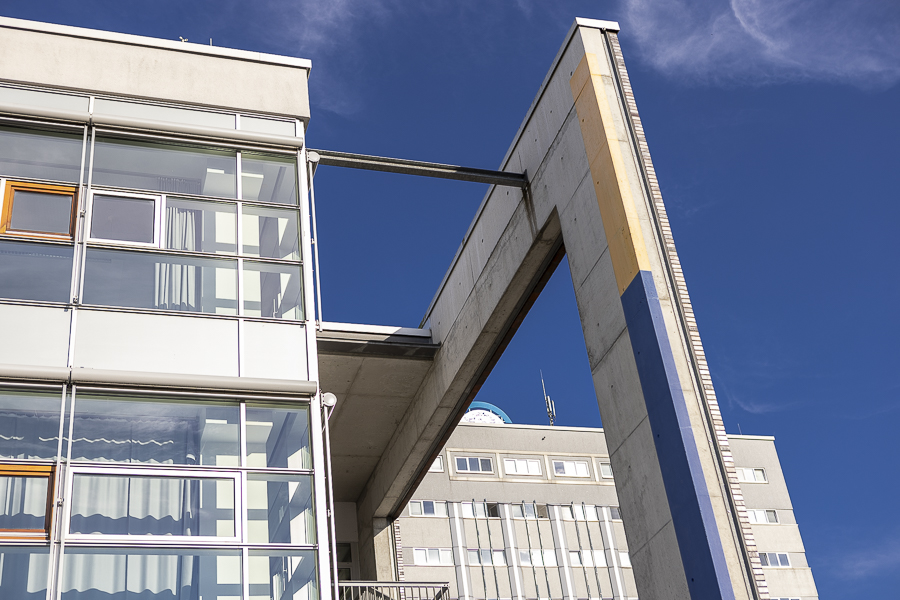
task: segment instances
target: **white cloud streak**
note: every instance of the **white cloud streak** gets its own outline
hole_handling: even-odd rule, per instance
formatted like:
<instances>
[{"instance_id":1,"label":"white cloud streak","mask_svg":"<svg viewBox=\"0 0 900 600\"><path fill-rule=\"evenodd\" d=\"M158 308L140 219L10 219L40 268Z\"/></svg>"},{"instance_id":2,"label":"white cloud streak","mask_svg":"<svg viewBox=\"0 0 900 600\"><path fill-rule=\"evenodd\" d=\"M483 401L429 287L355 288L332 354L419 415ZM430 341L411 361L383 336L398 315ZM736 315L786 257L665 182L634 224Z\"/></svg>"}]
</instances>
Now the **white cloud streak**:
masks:
<instances>
[{"instance_id":1,"label":"white cloud streak","mask_svg":"<svg viewBox=\"0 0 900 600\"><path fill-rule=\"evenodd\" d=\"M707 0L623 0L623 36L630 36L636 41L642 58L661 73L693 83L720 85L755 85L799 81L820 81L850 84L861 88L882 89L900 82L900 3L885 1L834 2L827 0Z\"/></svg>"}]
</instances>

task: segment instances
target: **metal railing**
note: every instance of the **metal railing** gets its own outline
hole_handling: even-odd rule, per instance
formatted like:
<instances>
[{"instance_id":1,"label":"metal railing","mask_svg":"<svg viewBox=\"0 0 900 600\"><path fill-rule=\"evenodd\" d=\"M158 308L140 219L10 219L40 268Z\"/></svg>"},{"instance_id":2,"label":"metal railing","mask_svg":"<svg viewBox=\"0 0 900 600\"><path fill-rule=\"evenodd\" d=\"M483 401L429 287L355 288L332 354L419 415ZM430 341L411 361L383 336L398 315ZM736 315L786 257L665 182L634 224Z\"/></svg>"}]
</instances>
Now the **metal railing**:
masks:
<instances>
[{"instance_id":1,"label":"metal railing","mask_svg":"<svg viewBox=\"0 0 900 600\"><path fill-rule=\"evenodd\" d=\"M367 581L342 581L339 585L339 600L450 600L449 583L433 582L389 582Z\"/></svg>"}]
</instances>

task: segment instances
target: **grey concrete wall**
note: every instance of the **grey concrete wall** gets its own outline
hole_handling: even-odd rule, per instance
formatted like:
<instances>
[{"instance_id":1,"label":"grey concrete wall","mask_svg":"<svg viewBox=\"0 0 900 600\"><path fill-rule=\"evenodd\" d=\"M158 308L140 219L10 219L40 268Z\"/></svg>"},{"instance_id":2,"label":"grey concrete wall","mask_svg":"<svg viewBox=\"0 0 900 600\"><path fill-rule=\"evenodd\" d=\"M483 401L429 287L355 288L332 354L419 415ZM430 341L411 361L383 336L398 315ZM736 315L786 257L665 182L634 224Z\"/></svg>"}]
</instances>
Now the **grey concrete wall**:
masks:
<instances>
[{"instance_id":1,"label":"grey concrete wall","mask_svg":"<svg viewBox=\"0 0 900 600\"><path fill-rule=\"evenodd\" d=\"M694 572L688 580L682 560L697 553L679 548L686 538L700 540L718 573L703 580L724 597L746 598L752 594L716 445L693 358L688 349L688 335L677 306L659 224L642 181L641 162L618 84L617 57L610 54L602 23L577 26L565 44L502 165L507 170L528 173L531 194L496 187L487 195L426 317L434 338L442 344L434 365L358 502L361 526L370 517L396 514L409 482L426 468L446 432L443 424L457 416L477 385L556 248L564 241L612 462L628 524L628 537L642 596L657 598L690 598ZM665 481L656 444L659 437L651 424L635 352L652 349L644 337L635 348L620 296L623 290L607 239L607 227L598 204L613 192L628 196L628 211L634 212L632 238L641 240L639 268L645 269L656 291L661 320L655 325L666 339L655 349L670 356L668 390L677 389L684 422L676 431L690 466L697 514L703 513L703 525L683 525L679 535L673 517L668 495L682 487ZM591 75L605 121L588 127L575 105L573 77L591 56ZM586 149L597 134L615 156L614 172L596 177Z\"/></svg>"},{"instance_id":2,"label":"grey concrete wall","mask_svg":"<svg viewBox=\"0 0 900 600\"><path fill-rule=\"evenodd\" d=\"M198 44L176 42L5 18L0 18L0 72L5 80L109 94L242 110L292 117L309 121L308 81L310 61L210 47Z\"/></svg>"}]
</instances>

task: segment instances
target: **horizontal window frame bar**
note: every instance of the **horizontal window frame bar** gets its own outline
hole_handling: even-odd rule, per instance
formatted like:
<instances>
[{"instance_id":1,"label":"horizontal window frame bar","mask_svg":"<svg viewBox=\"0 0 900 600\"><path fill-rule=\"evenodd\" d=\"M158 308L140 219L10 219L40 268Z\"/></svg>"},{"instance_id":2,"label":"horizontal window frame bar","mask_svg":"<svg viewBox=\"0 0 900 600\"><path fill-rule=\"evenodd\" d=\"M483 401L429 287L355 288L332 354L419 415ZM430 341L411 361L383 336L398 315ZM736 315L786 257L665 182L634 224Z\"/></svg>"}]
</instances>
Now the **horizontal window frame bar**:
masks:
<instances>
[{"instance_id":1,"label":"horizontal window frame bar","mask_svg":"<svg viewBox=\"0 0 900 600\"><path fill-rule=\"evenodd\" d=\"M263 263L280 264L294 266L302 266L303 260L264 258L249 255L237 254L222 254L204 253L192 251L173 250L147 244L127 243L90 238L85 243L88 248L128 251L150 254L157 254L175 256L183 256L191 258L228 260L235 261L242 259L246 261ZM164 311L168 313L173 311Z\"/></svg>"},{"instance_id":2,"label":"horizontal window frame bar","mask_svg":"<svg viewBox=\"0 0 900 600\"><path fill-rule=\"evenodd\" d=\"M300 210L299 204L290 204L258 201L252 200L222 197L218 196L200 195L185 193L174 193L123 187L116 187L92 183L91 188L91 193L130 194L137 194L165 196L166 200L172 199L179 200L189 200L205 202L233 204L242 203L250 206L264 208L273 208L287 210Z\"/></svg>"},{"instance_id":3,"label":"horizontal window frame bar","mask_svg":"<svg viewBox=\"0 0 900 600\"><path fill-rule=\"evenodd\" d=\"M140 543L136 543L132 540L117 544L94 542L86 542L80 539L76 540L66 538L65 547L89 548L100 550L126 550L133 549L142 551L154 547L167 550L191 550L195 549L202 550L232 550L246 548L250 551L260 551L287 552L310 551L315 552L319 549L318 545L293 545L277 544L265 545L257 543L218 544L208 543L188 543L182 542L175 544L157 544L153 545ZM40 547L33 544L23 544L30 547ZM156 536L159 541L164 536Z\"/></svg>"},{"instance_id":4,"label":"horizontal window frame bar","mask_svg":"<svg viewBox=\"0 0 900 600\"><path fill-rule=\"evenodd\" d=\"M67 118L61 115L67 114L68 111L58 111L47 108L47 114L56 113L60 115L59 117L51 117L38 114L39 108L25 113L11 112L7 109L15 105L0 105L0 125L16 126L64 133L73 132L78 129L82 131L89 126L87 118L83 119ZM47 118L54 119L48 122ZM85 117L89 116L85 112ZM74 115L78 113L70 113Z\"/></svg>"},{"instance_id":5,"label":"horizontal window frame bar","mask_svg":"<svg viewBox=\"0 0 900 600\"><path fill-rule=\"evenodd\" d=\"M498 186L525 188L528 184L527 176L523 173L508 172L405 159L401 159L310 148L307 153L315 153L319 156L318 164L322 166L332 166L438 178L483 183Z\"/></svg>"},{"instance_id":6,"label":"horizontal window frame bar","mask_svg":"<svg viewBox=\"0 0 900 600\"><path fill-rule=\"evenodd\" d=\"M171 134L165 131L133 127L119 127L103 123L93 122L93 130L96 136L107 135L114 138L126 140L145 139L182 145L206 147L215 146L241 151L269 153L296 157L298 152L302 147L295 147L287 145L257 145L245 144L225 138L215 137L195 136L176 131ZM189 137L181 137L185 134Z\"/></svg>"}]
</instances>

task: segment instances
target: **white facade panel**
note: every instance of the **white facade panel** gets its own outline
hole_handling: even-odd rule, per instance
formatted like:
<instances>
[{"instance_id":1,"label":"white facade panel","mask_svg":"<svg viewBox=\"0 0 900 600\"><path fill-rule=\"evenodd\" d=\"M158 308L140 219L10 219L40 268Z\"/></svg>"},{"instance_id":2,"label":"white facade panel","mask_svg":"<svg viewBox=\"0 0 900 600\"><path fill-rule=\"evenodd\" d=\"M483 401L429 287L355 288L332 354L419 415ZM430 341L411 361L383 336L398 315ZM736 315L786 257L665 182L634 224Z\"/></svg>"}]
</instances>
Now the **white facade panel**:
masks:
<instances>
[{"instance_id":1,"label":"white facade panel","mask_svg":"<svg viewBox=\"0 0 900 600\"><path fill-rule=\"evenodd\" d=\"M13 305L0 305L0 323L3 323L3 334L6 341L15 340L14 344L8 343L0 344L0 364L16 364L38 366L67 367L67 361L71 310L62 308Z\"/></svg>"},{"instance_id":2,"label":"white facade panel","mask_svg":"<svg viewBox=\"0 0 900 600\"><path fill-rule=\"evenodd\" d=\"M75 342L74 367L134 371L212 375L238 376L238 323L234 320L90 310L79 311Z\"/></svg>"},{"instance_id":3,"label":"white facade panel","mask_svg":"<svg viewBox=\"0 0 900 600\"><path fill-rule=\"evenodd\" d=\"M308 367L306 347L305 326L294 323L272 323L247 321L243 325L243 355L240 374L245 377L308 380Z\"/></svg>"}]
</instances>

